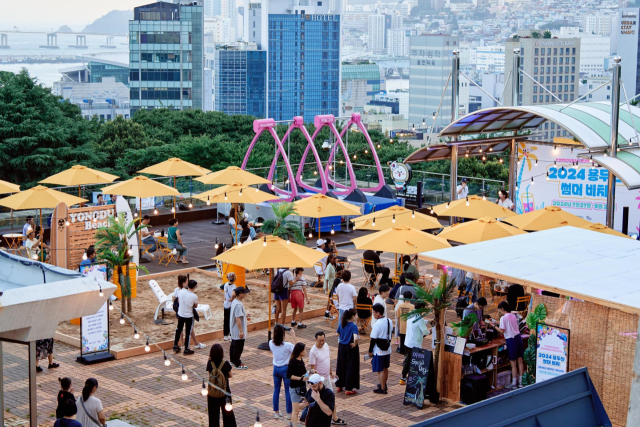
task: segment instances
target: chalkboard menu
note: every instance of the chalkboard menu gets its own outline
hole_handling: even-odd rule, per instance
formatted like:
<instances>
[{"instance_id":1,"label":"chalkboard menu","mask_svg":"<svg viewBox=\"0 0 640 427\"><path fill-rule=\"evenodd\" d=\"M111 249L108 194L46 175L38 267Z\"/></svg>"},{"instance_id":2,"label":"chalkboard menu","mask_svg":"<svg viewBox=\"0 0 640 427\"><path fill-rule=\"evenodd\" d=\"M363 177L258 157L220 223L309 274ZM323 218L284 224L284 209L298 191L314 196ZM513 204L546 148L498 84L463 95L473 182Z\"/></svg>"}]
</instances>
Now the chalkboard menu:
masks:
<instances>
[{"instance_id":1,"label":"chalkboard menu","mask_svg":"<svg viewBox=\"0 0 640 427\"><path fill-rule=\"evenodd\" d=\"M432 352L419 348L413 348L412 350L409 374L407 378L406 387L403 404L406 405L415 404L417 408L423 409L425 396L431 402L436 404L439 400L439 395L436 388L436 380L434 372Z\"/></svg>"}]
</instances>

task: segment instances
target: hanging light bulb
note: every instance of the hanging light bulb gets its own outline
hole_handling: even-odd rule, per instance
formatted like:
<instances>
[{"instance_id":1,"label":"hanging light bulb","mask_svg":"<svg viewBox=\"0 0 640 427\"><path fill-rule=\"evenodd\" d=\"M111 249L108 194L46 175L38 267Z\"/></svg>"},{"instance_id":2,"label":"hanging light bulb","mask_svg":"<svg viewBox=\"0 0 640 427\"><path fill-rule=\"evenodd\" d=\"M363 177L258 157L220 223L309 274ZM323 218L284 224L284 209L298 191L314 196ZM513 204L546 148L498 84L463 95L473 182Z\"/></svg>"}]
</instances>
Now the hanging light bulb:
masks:
<instances>
[{"instance_id":1,"label":"hanging light bulb","mask_svg":"<svg viewBox=\"0 0 640 427\"><path fill-rule=\"evenodd\" d=\"M93 218L93 222L96 223L97 221L97 216L94 216Z\"/></svg>"},{"instance_id":2,"label":"hanging light bulb","mask_svg":"<svg viewBox=\"0 0 640 427\"><path fill-rule=\"evenodd\" d=\"M607 157L607 153L605 151L604 153L604 157Z\"/></svg>"},{"instance_id":3,"label":"hanging light bulb","mask_svg":"<svg viewBox=\"0 0 640 427\"><path fill-rule=\"evenodd\" d=\"M432 215L434 214L433 207L431 207L430 212L431 216Z\"/></svg>"},{"instance_id":4,"label":"hanging light bulb","mask_svg":"<svg viewBox=\"0 0 640 427\"><path fill-rule=\"evenodd\" d=\"M331 235L334 235L335 233L333 224L330 232Z\"/></svg>"},{"instance_id":5,"label":"hanging light bulb","mask_svg":"<svg viewBox=\"0 0 640 427\"><path fill-rule=\"evenodd\" d=\"M365 149L365 154L368 154L368 149Z\"/></svg>"},{"instance_id":6,"label":"hanging light bulb","mask_svg":"<svg viewBox=\"0 0 640 427\"><path fill-rule=\"evenodd\" d=\"M210 206L211 202L210 201L210 196L207 197L207 203L206 201L207 206Z\"/></svg>"},{"instance_id":7,"label":"hanging light bulb","mask_svg":"<svg viewBox=\"0 0 640 427\"><path fill-rule=\"evenodd\" d=\"M373 219L372 225L375 226L375 216Z\"/></svg>"},{"instance_id":8,"label":"hanging light bulb","mask_svg":"<svg viewBox=\"0 0 640 427\"><path fill-rule=\"evenodd\" d=\"M124 324L125 323L124 314L121 314L120 321L119 319L120 324Z\"/></svg>"},{"instance_id":9,"label":"hanging light bulb","mask_svg":"<svg viewBox=\"0 0 640 427\"><path fill-rule=\"evenodd\" d=\"M486 201L486 197L484 194L482 200L485 201Z\"/></svg>"},{"instance_id":10,"label":"hanging light bulb","mask_svg":"<svg viewBox=\"0 0 640 427\"><path fill-rule=\"evenodd\" d=\"M233 407L230 396L226 398L225 410L228 412L232 411Z\"/></svg>"},{"instance_id":11,"label":"hanging light bulb","mask_svg":"<svg viewBox=\"0 0 640 427\"><path fill-rule=\"evenodd\" d=\"M259 188L257 188L255 189L256 193L259 193Z\"/></svg>"},{"instance_id":12,"label":"hanging light bulb","mask_svg":"<svg viewBox=\"0 0 640 427\"><path fill-rule=\"evenodd\" d=\"M67 227L70 226L70 221L67 219L65 223L65 224Z\"/></svg>"},{"instance_id":13,"label":"hanging light bulb","mask_svg":"<svg viewBox=\"0 0 640 427\"><path fill-rule=\"evenodd\" d=\"M214 248L217 249L219 248L218 241L218 240L216 237Z\"/></svg>"},{"instance_id":14,"label":"hanging light bulb","mask_svg":"<svg viewBox=\"0 0 640 427\"><path fill-rule=\"evenodd\" d=\"M503 163L503 159L501 157L499 160L500 165L501 164Z\"/></svg>"},{"instance_id":15,"label":"hanging light bulb","mask_svg":"<svg viewBox=\"0 0 640 427\"><path fill-rule=\"evenodd\" d=\"M103 291L100 284L99 287L99 296L101 297L105 296L104 295Z\"/></svg>"},{"instance_id":16,"label":"hanging light bulb","mask_svg":"<svg viewBox=\"0 0 640 427\"><path fill-rule=\"evenodd\" d=\"M287 244L290 244L291 243L289 237L287 237Z\"/></svg>"},{"instance_id":17,"label":"hanging light bulb","mask_svg":"<svg viewBox=\"0 0 640 427\"><path fill-rule=\"evenodd\" d=\"M308 237L311 238L313 237L312 233L310 230Z\"/></svg>"},{"instance_id":18,"label":"hanging light bulb","mask_svg":"<svg viewBox=\"0 0 640 427\"><path fill-rule=\"evenodd\" d=\"M332 170L332 165L329 165L329 170Z\"/></svg>"},{"instance_id":19,"label":"hanging light bulb","mask_svg":"<svg viewBox=\"0 0 640 427\"><path fill-rule=\"evenodd\" d=\"M536 158L535 164L536 168L538 165L538 161Z\"/></svg>"},{"instance_id":20,"label":"hanging light bulb","mask_svg":"<svg viewBox=\"0 0 640 427\"><path fill-rule=\"evenodd\" d=\"M261 425L260 420L259 411L258 411L256 416L256 420L253 427L262 427L262 423Z\"/></svg>"},{"instance_id":21,"label":"hanging light bulb","mask_svg":"<svg viewBox=\"0 0 640 427\"><path fill-rule=\"evenodd\" d=\"M492 152L493 150L492 146L491 148L490 146L489 151Z\"/></svg>"},{"instance_id":22,"label":"hanging light bulb","mask_svg":"<svg viewBox=\"0 0 640 427\"><path fill-rule=\"evenodd\" d=\"M154 209L153 213L155 214L153 215L157 215L158 213L157 209Z\"/></svg>"},{"instance_id":23,"label":"hanging light bulb","mask_svg":"<svg viewBox=\"0 0 640 427\"><path fill-rule=\"evenodd\" d=\"M85 260L87 259L87 256L86 249L83 254L82 259Z\"/></svg>"},{"instance_id":24,"label":"hanging light bulb","mask_svg":"<svg viewBox=\"0 0 640 427\"><path fill-rule=\"evenodd\" d=\"M517 192L519 188L516 184L515 189Z\"/></svg>"},{"instance_id":25,"label":"hanging light bulb","mask_svg":"<svg viewBox=\"0 0 640 427\"><path fill-rule=\"evenodd\" d=\"M203 378L202 384L201 395L203 396L207 396L208 392L206 387L204 379Z\"/></svg>"},{"instance_id":26,"label":"hanging light bulb","mask_svg":"<svg viewBox=\"0 0 640 427\"><path fill-rule=\"evenodd\" d=\"M130 245L130 247L127 252L129 256L131 256L133 252L132 249L132 245Z\"/></svg>"},{"instance_id":27,"label":"hanging light bulb","mask_svg":"<svg viewBox=\"0 0 640 427\"><path fill-rule=\"evenodd\" d=\"M137 330L137 329L134 328L134 339L136 339L136 340L140 338L140 336Z\"/></svg>"},{"instance_id":28,"label":"hanging light bulb","mask_svg":"<svg viewBox=\"0 0 640 427\"><path fill-rule=\"evenodd\" d=\"M479 152L482 153L483 152L482 148L480 145Z\"/></svg>"},{"instance_id":29,"label":"hanging light bulb","mask_svg":"<svg viewBox=\"0 0 640 427\"><path fill-rule=\"evenodd\" d=\"M554 145L553 149L555 153L556 151L557 153L557 146Z\"/></svg>"},{"instance_id":30,"label":"hanging light bulb","mask_svg":"<svg viewBox=\"0 0 640 427\"><path fill-rule=\"evenodd\" d=\"M467 195L466 200L466 206L469 206L469 200Z\"/></svg>"},{"instance_id":31,"label":"hanging light bulb","mask_svg":"<svg viewBox=\"0 0 640 427\"><path fill-rule=\"evenodd\" d=\"M484 154L482 157L482 161L486 161L486 157Z\"/></svg>"},{"instance_id":32,"label":"hanging light bulb","mask_svg":"<svg viewBox=\"0 0 640 427\"><path fill-rule=\"evenodd\" d=\"M412 210L412 219L415 218L415 210Z\"/></svg>"},{"instance_id":33,"label":"hanging light bulb","mask_svg":"<svg viewBox=\"0 0 640 427\"><path fill-rule=\"evenodd\" d=\"M175 207L172 207L171 210L172 213L175 213Z\"/></svg>"},{"instance_id":34,"label":"hanging light bulb","mask_svg":"<svg viewBox=\"0 0 640 427\"><path fill-rule=\"evenodd\" d=\"M343 160L340 160L340 164L343 164Z\"/></svg>"},{"instance_id":35,"label":"hanging light bulb","mask_svg":"<svg viewBox=\"0 0 640 427\"><path fill-rule=\"evenodd\" d=\"M317 171L314 171L313 174L316 175L317 175Z\"/></svg>"},{"instance_id":36,"label":"hanging light bulb","mask_svg":"<svg viewBox=\"0 0 640 427\"><path fill-rule=\"evenodd\" d=\"M266 237L265 235L263 242L263 246L266 247L267 245Z\"/></svg>"},{"instance_id":37,"label":"hanging light bulb","mask_svg":"<svg viewBox=\"0 0 640 427\"><path fill-rule=\"evenodd\" d=\"M377 144L377 148L380 149L381 147L381 145L379 144Z\"/></svg>"},{"instance_id":38,"label":"hanging light bulb","mask_svg":"<svg viewBox=\"0 0 640 427\"><path fill-rule=\"evenodd\" d=\"M549 173L547 170L546 176L546 180L549 181Z\"/></svg>"},{"instance_id":39,"label":"hanging light bulb","mask_svg":"<svg viewBox=\"0 0 640 427\"><path fill-rule=\"evenodd\" d=\"M531 185L534 185L535 184L534 179L532 176L531 181Z\"/></svg>"},{"instance_id":40,"label":"hanging light bulb","mask_svg":"<svg viewBox=\"0 0 640 427\"><path fill-rule=\"evenodd\" d=\"M136 218L138 217L138 213L136 212L135 211L133 215L135 219Z\"/></svg>"},{"instance_id":41,"label":"hanging light bulb","mask_svg":"<svg viewBox=\"0 0 640 427\"><path fill-rule=\"evenodd\" d=\"M446 207L447 208L449 208L450 204L450 202L447 202Z\"/></svg>"},{"instance_id":42,"label":"hanging light bulb","mask_svg":"<svg viewBox=\"0 0 640 427\"><path fill-rule=\"evenodd\" d=\"M241 198L242 194L242 187L239 192L239 195Z\"/></svg>"},{"instance_id":43,"label":"hanging light bulb","mask_svg":"<svg viewBox=\"0 0 640 427\"><path fill-rule=\"evenodd\" d=\"M114 308L111 300L109 300L109 310L112 311L113 309Z\"/></svg>"},{"instance_id":44,"label":"hanging light bulb","mask_svg":"<svg viewBox=\"0 0 640 427\"><path fill-rule=\"evenodd\" d=\"M465 157L469 158L467 157L469 157L468 149L466 153L465 151Z\"/></svg>"},{"instance_id":45,"label":"hanging light bulb","mask_svg":"<svg viewBox=\"0 0 640 427\"><path fill-rule=\"evenodd\" d=\"M355 153L353 156L354 161L355 160L357 159L357 155Z\"/></svg>"},{"instance_id":46,"label":"hanging light bulb","mask_svg":"<svg viewBox=\"0 0 640 427\"><path fill-rule=\"evenodd\" d=\"M225 201L229 199L228 198L226 192L224 194L224 199Z\"/></svg>"},{"instance_id":47,"label":"hanging light bulb","mask_svg":"<svg viewBox=\"0 0 640 427\"><path fill-rule=\"evenodd\" d=\"M188 206L188 207L190 210L193 206L191 202L190 202Z\"/></svg>"},{"instance_id":48,"label":"hanging light bulb","mask_svg":"<svg viewBox=\"0 0 640 427\"><path fill-rule=\"evenodd\" d=\"M182 369L182 373L181 378L183 381L187 381L188 379L188 377L184 368L183 366Z\"/></svg>"}]
</instances>

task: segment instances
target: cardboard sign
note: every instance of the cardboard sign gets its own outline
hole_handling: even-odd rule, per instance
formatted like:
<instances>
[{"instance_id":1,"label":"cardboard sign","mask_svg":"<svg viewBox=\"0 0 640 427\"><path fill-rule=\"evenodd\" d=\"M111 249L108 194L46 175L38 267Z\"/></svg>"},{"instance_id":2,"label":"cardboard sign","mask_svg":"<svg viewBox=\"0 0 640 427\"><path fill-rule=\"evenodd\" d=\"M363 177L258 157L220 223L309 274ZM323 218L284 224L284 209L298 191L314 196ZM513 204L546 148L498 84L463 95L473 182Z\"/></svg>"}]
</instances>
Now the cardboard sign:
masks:
<instances>
[{"instance_id":1,"label":"cardboard sign","mask_svg":"<svg viewBox=\"0 0 640 427\"><path fill-rule=\"evenodd\" d=\"M433 352L419 348L413 348L412 350L409 374L408 374L403 404L406 405L415 404L417 408L423 409L425 396L431 401L435 403L440 399L436 387L436 379L434 373L432 353Z\"/></svg>"}]
</instances>

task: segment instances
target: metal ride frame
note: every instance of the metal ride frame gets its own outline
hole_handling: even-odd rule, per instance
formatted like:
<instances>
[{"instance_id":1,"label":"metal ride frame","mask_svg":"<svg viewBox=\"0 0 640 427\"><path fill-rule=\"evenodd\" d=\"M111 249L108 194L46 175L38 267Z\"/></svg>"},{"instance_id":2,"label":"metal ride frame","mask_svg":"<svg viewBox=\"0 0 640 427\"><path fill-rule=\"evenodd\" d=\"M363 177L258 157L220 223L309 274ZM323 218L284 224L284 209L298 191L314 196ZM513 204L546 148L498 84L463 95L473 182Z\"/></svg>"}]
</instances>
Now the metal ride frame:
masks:
<instances>
[{"instance_id":1,"label":"metal ride frame","mask_svg":"<svg viewBox=\"0 0 640 427\"><path fill-rule=\"evenodd\" d=\"M274 129L278 122L272 119L259 119L254 121L253 126L255 135L244 158L241 168L245 170L252 151L259 137L266 131L270 133L276 143L276 152L267 179L273 181L279 158L281 154L289 177L288 182L291 190L279 189L272 184L271 188L276 194L286 196L285 201L291 201L306 194L300 194L299 187L311 193L317 193L326 194L330 185L337 190L333 193L337 195L347 195L357 188L357 181L347 149L342 139L353 124L363 133L373 155L378 175L378 184L374 187L360 189L368 191L376 192L382 188L385 184L384 174L374 145L366 129L362 124L360 114L354 112L340 133L335 126L336 117L332 115L319 115L314 118L315 131L311 137L304 124L303 118L298 116L291 121L285 121L291 124L281 140ZM307 145L298 167L295 179L287 153L284 148L284 144L295 129L299 129L307 141ZM326 168L323 168L322 163L315 146L314 141L324 126L328 127L337 141L332 147ZM345 158L346 166L350 181L350 186L340 184L330 177L331 163L334 159L339 145ZM320 179L321 189L303 183L302 175L306 159L310 150L312 151Z\"/></svg>"}]
</instances>

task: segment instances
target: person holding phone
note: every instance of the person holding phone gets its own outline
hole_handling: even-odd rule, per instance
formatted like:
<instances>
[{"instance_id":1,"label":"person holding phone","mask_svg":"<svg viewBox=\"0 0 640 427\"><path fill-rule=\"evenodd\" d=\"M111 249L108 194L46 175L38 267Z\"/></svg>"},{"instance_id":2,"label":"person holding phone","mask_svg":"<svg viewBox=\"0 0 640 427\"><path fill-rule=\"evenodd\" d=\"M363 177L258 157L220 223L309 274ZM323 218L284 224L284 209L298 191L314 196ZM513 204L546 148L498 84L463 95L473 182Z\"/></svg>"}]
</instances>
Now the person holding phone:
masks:
<instances>
[{"instance_id":1,"label":"person holding phone","mask_svg":"<svg viewBox=\"0 0 640 427\"><path fill-rule=\"evenodd\" d=\"M304 400L300 404L301 409L308 407L306 419L306 427L330 427L332 422L332 416L335 406L335 396L333 392L324 386L324 378L317 374L312 374L307 381L309 389Z\"/></svg>"},{"instance_id":2,"label":"person holding phone","mask_svg":"<svg viewBox=\"0 0 640 427\"><path fill-rule=\"evenodd\" d=\"M292 404L292 419L297 421L299 414L299 405L305 396L307 391L305 382L309 374L307 371L303 358L306 354L305 350L306 348L305 343L297 343L294 347L289 362L286 376L289 380L289 393Z\"/></svg>"}]
</instances>

